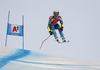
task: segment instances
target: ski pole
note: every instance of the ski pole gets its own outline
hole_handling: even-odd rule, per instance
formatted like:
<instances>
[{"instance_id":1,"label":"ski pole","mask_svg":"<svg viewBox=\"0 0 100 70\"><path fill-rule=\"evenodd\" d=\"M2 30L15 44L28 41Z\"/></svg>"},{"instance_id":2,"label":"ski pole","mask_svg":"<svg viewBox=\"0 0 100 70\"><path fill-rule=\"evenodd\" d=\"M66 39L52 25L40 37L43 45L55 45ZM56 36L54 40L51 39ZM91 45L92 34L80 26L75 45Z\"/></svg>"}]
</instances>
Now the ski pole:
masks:
<instances>
[{"instance_id":1,"label":"ski pole","mask_svg":"<svg viewBox=\"0 0 100 70\"><path fill-rule=\"evenodd\" d=\"M51 35L49 35L42 43L39 49L41 49L43 44Z\"/></svg>"}]
</instances>

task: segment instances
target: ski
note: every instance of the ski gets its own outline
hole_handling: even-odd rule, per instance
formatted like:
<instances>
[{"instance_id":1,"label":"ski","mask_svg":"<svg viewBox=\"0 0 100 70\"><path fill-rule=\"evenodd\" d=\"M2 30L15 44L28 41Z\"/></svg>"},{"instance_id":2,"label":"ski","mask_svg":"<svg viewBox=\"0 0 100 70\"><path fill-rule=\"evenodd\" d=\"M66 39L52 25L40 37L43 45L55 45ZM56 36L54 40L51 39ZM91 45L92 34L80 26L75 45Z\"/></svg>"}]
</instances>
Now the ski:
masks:
<instances>
[{"instance_id":1,"label":"ski","mask_svg":"<svg viewBox=\"0 0 100 70\"><path fill-rule=\"evenodd\" d=\"M67 40L66 42L57 42L60 43L69 43L71 41Z\"/></svg>"}]
</instances>

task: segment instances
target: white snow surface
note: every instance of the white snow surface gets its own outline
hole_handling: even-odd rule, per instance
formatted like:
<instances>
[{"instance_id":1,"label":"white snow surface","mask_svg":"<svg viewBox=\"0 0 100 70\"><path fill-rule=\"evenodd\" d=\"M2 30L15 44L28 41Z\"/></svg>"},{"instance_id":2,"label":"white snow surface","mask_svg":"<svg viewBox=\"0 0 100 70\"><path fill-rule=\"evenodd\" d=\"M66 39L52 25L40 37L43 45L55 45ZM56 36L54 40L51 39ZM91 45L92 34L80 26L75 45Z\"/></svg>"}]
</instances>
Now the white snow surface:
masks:
<instances>
[{"instance_id":1,"label":"white snow surface","mask_svg":"<svg viewBox=\"0 0 100 70\"><path fill-rule=\"evenodd\" d=\"M71 58L63 57L52 55L45 54L40 52L36 52L28 50L18 49L6 47L0 47L0 70L100 70L100 63L98 62L88 61L79 59Z\"/></svg>"}]
</instances>

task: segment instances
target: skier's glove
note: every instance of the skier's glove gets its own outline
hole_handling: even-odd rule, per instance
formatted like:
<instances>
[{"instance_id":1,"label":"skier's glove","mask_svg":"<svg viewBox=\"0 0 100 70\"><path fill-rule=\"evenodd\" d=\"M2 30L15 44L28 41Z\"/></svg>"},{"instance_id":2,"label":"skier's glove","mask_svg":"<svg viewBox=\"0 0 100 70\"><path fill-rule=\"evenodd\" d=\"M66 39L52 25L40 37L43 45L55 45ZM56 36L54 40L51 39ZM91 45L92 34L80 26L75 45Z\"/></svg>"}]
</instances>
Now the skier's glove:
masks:
<instances>
[{"instance_id":1,"label":"skier's glove","mask_svg":"<svg viewBox=\"0 0 100 70\"><path fill-rule=\"evenodd\" d=\"M63 27L61 27L60 30L61 33L63 31Z\"/></svg>"},{"instance_id":2,"label":"skier's glove","mask_svg":"<svg viewBox=\"0 0 100 70\"><path fill-rule=\"evenodd\" d=\"M50 35L53 35L54 33L55 32L49 31Z\"/></svg>"}]
</instances>

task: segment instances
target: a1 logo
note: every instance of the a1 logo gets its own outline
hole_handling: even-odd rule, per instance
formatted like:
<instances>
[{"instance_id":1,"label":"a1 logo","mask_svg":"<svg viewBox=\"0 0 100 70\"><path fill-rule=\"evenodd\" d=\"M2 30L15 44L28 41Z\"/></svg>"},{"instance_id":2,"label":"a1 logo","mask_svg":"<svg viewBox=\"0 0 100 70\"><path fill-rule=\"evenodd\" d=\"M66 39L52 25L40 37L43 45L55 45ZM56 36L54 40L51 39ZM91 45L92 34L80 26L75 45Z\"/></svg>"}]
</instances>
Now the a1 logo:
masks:
<instances>
[{"instance_id":1,"label":"a1 logo","mask_svg":"<svg viewBox=\"0 0 100 70\"><path fill-rule=\"evenodd\" d=\"M19 26L13 25L12 26L12 30L11 28L12 33L19 33Z\"/></svg>"}]
</instances>

